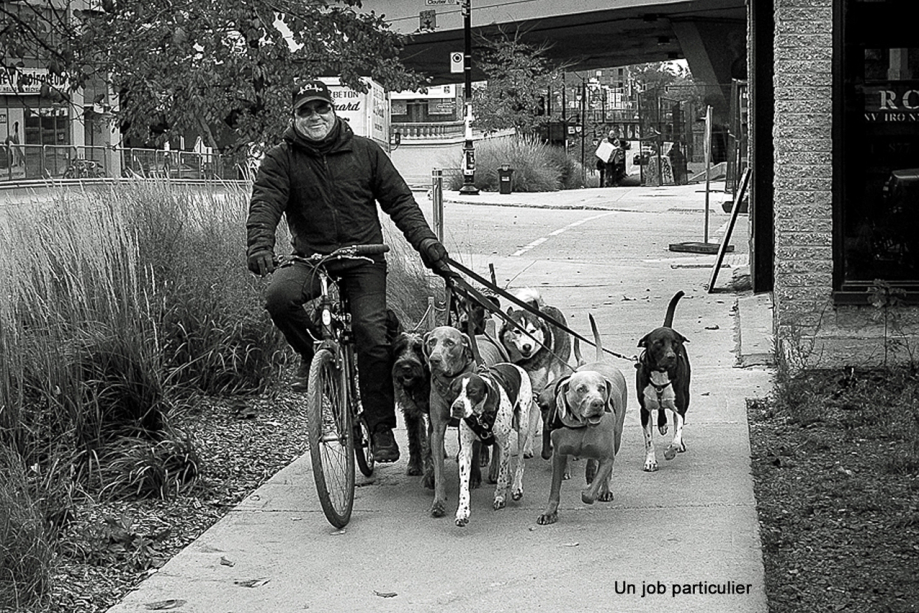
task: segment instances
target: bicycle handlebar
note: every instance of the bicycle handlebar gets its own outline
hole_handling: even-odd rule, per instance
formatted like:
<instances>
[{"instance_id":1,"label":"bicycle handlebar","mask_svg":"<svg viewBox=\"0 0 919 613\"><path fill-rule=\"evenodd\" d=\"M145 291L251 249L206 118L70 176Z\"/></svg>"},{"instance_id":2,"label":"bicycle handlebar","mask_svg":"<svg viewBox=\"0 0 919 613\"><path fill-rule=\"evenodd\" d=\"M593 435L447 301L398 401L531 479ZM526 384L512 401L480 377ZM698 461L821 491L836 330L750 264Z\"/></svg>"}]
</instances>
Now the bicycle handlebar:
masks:
<instances>
[{"instance_id":1,"label":"bicycle handlebar","mask_svg":"<svg viewBox=\"0 0 919 613\"><path fill-rule=\"evenodd\" d=\"M330 255L354 255L358 256L383 254L391 250L387 244L372 244L370 245L356 245L348 247L344 247L337 250Z\"/></svg>"},{"instance_id":2,"label":"bicycle handlebar","mask_svg":"<svg viewBox=\"0 0 919 613\"><path fill-rule=\"evenodd\" d=\"M309 256L304 256L292 255L284 257L280 260L282 264L298 261L312 264L338 258L368 258L368 256L382 254L390 251L390 247L385 244L373 244L369 245L353 245L339 248L329 254L315 253Z\"/></svg>"}]
</instances>

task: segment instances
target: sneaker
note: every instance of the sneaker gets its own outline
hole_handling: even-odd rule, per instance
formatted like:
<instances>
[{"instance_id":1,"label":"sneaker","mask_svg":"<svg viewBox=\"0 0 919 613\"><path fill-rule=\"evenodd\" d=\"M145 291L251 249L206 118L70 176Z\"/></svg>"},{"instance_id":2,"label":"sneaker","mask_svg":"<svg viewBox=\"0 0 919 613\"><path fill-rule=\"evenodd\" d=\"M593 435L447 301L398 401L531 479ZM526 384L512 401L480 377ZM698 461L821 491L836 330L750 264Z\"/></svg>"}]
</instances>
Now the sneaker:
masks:
<instances>
[{"instance_id":1,"label":"sneaker","mask_svg":"<svg viewBox=\"0 0 919 613\"><path fill-rule=\"evenodd\" d=\"M295 392L306 392L308 388L309 375L311 360L302 356L300 365L294 377L291 387Z\"/></svg>"},{"instance_id":2,"label":"sneaker","mask_svg":"<svg viewBox=\"0 0 919 613\"><path fill-rule=\"evenodd\" d=\"M397 461L400 456L399 449L391 429L385 428L379 430L372 435L371 445L374 461L382 463L391 463Z\"/></svg>"}]
</instances>

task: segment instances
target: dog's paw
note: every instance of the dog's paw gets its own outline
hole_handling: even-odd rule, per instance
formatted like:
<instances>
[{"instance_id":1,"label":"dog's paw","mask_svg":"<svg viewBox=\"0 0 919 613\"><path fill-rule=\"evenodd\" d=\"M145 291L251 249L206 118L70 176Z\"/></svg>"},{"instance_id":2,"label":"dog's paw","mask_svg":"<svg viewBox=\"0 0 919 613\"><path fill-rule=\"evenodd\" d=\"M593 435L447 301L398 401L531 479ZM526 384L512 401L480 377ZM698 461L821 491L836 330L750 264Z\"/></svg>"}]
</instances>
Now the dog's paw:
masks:
<instances>
[{"instance_id":1,"label":"dog's paw","mask_svg":"<svg viewBox=\"0 0 919 613\"><path fill-rule=\"evenodd\" d=\"M406 472L406 476L420 476L424 474L424 469L420 463L414 463L410 461L407 467Z\"/></svg>"},{"instance_id":2,"label":"dog's paw","mask_svg":"<svg viewBox=\"0 0 919 613\"><path fill-rule=\"evenodd\" d=\"M659 426L659 431L662 436L667 434L668 430L668 426L666 425L663 425Z\"/></svg>"},{"instance_id":3,"label":"dog's paw","mask_svg":"<svg viewBox=\"0 0 919 613\"><path fill-rule=\"evenodd\" d=\"M557 511L552 513L547 513L540 515L537 519L537 525L548 525L556 523L558 520L558 515Z\"/></svg>"},{"instance_id":4,"label":"dog's paw","mask_svg":"<svg viewBox=\"0 0 919 613\"><path fill-rule=\"evenodd\" d=\"M656 460L646 460L644 467L644 472L655 472L659 469Z\"/></svg>"},{"instance_id":5,"label":"dog's paw","mask_svg":"<svg viewBox=\"0 0 919 613\"><path fill-rule=\"evenodd\" d=\"M476 474L476 471L472 471L472 473L470 476L470 486L469 484L470 489L478 489L481 485L482 481L481 474Z\"/></svg>"},{"instance_id":6,"label":"dog's paw","mask_svg":"<svg viewBox=\"0 0 919 613\"><path fill-rule=\"evenodd\" d=\"M466 516L457 516L455 519L455 526L462 528L467 526L469 522L469 518L467 514Z\"/></svg>"},{"instance_id":7,"label":"dog's paw","mask_svg":"<svg viewBox=\"0 0 919 613\"><path fill-rule=\"evenodd\" d=\"M445 503L442 501L435 500L430 510L431 517L443 517L445 514Z\"/></svg>"},{"instance_id":8,"label":"dog's paw","mask_svg":"<svg viewBox=\"0 0 919 613\"><path fill-rule=\"evenodd\" d=\"M534 457L534 452L533 454L532 450L528 451L525 450L523 455L524 459L530 459Z\"/></svg>"},{"instance_id":9,"label":"dog's paw","mask_svg":"<svg viewBox=\"0 0 919 613\"><path fill-rule=\"evenodd\" d=\"M590 505L594 504L596 497L592 496L589 489L581 491L581 499L583 503Z\"/></svg>"},{"instance_id":10,"label":"dog's paw","mask_svg":"<svg viewBox=\"0 0 919 613\"><path fill-rule=\"evenodd\" d=\"M506 507L506 500L504 496L496 496L494 500L493 507L495 511L502 509Z\"/></svg>"},{"instance_id":11,"label":"dog's paw","mask_svg":"<svg viewBox=\"0 0 919 613\"><path fill-rule=\"evenodd\" d=\"M612 492L607 491L600 493L597 499L602 502L609 502L614 500L614 496Z\"/></svg>"},{"instance_id":12,"label":"dog's paw","mask_svg":"<svg viewBox=\"0 0 919 613\"><path fill-rule=\"evenodd\" d=\"M523 490L521 489L516 489L511 493L512 500L517 501L521 500L523 496Z\"/></svg>"},{"instance_id":13,"label":"dog's paw","mask_svg":"<svg viewBox=\"0 0 919 613\"><path fill-rule=\"evenodd\" d=\"M677 448L673 446L669 446L664 450L664 455L665 459L669 461L675 459L677 452Z\"/></svg>"}]
</instances>

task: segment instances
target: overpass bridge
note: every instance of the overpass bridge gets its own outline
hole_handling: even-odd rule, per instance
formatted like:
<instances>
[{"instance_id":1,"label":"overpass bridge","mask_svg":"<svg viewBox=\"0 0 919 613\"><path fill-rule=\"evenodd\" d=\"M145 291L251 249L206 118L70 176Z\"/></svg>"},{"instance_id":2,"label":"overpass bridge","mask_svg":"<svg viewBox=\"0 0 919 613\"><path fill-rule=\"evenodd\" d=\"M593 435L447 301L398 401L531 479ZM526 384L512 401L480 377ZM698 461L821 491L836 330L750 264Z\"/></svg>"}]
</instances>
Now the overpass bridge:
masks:
<instances>
[{"instance_id":1,"label":"overpass bridge","mask_svg":"<svg viewBox=\"0 0 919 613\"><path fill-rule=\"evenodd\" d=\"M685 59L696 79L722 88L712 88L710 103L716 114L726 116L732 79L742 77L746 64L746 2L742 0L471 0L470 20L472 33L472 80L483 80L484 76L475 64L476 48L482 41L505 33L519 36L521 41L531 45L549 44L546 57L572 64L572 70L607 68L650 62ZM464 50L464 21L459 0L379 0L365 6L384 16L394 30L411 36L400 59L409 67L432 77L434 84L462 82L462 76L450 72L450 53Z\"/></svg>"}]
</instances>

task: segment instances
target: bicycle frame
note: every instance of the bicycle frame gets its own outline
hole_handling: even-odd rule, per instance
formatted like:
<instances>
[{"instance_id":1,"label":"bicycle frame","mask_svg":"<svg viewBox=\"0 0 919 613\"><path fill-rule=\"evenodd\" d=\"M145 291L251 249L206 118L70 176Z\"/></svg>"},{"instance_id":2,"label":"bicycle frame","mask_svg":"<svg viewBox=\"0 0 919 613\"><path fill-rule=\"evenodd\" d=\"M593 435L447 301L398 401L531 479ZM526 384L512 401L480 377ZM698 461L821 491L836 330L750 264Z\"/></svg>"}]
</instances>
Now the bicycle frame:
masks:
<instances>
[{"instance_id":1,"label":"bicycle frame","mask_svg":"<svg viewBox=\"0 0 919 613\"><path fill-rule=\"evenodd\" d=\"M330 287L334 282L327 271L322 266L317 266L316 272L319 276L320 288L320 301L317 307L319 311L322 333L322 339L316 341L315 349L326 348L332 352L341 375L342 390L346 397L346 401L356 418L358 412L355 403L360 394L355 383L354 373L356 369L352 334L350 323L350 316L346 299L339 293L337 304L331 297ZM337 305L339 312L336 316L333 312ZM336 324L341 325L336 330Z\"/></svg>"}]
</instances>

